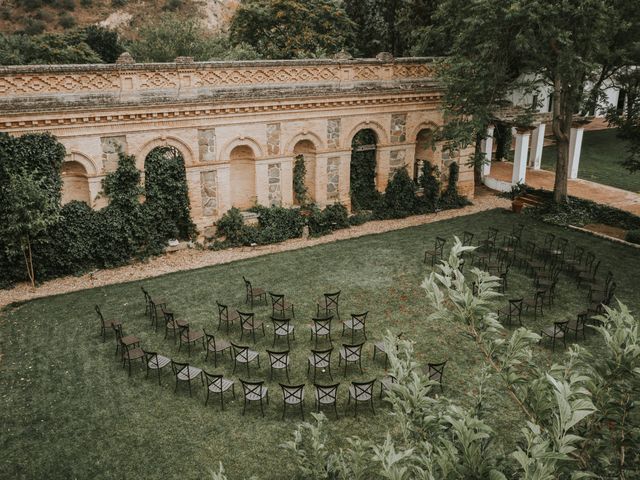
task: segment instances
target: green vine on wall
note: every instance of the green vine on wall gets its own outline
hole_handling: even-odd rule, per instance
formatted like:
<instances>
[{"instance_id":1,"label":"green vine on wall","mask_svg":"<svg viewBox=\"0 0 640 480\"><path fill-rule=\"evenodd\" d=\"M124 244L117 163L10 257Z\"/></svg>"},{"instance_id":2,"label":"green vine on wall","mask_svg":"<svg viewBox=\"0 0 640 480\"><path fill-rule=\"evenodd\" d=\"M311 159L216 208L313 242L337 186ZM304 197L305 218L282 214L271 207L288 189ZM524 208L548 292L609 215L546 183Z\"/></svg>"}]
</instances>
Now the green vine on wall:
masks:
<instances>
[{"instance_id":1,"label":"green vine on wall","mask_svg":"<svg viewBox=\"0 0 640 480\"><path fill-rule=\"evenodd\" d=\"M300 154L295 157L295 161L293 171L293 187L295 204L303 206L307 204L308 198L308 190L305 184L306 170L304 155Z\"/></svg>"}]
</instances>

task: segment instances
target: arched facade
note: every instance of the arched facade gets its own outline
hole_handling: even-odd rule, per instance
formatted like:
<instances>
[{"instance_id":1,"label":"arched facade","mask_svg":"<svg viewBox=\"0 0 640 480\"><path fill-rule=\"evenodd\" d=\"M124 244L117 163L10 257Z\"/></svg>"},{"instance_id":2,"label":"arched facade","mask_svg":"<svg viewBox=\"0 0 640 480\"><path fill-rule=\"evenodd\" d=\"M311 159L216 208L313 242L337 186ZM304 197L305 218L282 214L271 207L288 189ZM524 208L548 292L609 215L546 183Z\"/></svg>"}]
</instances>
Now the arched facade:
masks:
<instances>
[{"instance_id":1,"label":"arched facade","mask_svg":"<svg viewBox=\"0 0 640 480\"><path fill-rule=\"evenodd\" d=\"M167 136L159 138L155 138L147 142L134 154L136 158L136 165L140 171L145 171L144 161L152 150L161 147L174 147L181 155L186 167L192 166L196 163L193 151L189 145L179 138L171 136Z\"/></svg>"}]
</instances>

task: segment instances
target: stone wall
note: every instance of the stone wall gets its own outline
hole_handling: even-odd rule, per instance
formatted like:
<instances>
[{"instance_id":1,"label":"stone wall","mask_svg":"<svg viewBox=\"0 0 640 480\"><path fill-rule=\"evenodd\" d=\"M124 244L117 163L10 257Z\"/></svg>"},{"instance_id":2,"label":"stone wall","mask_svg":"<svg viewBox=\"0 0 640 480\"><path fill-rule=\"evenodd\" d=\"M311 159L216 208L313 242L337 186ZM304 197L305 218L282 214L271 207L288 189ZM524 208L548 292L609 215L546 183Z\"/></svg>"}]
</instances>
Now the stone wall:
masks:
<instances>
[{"instance_id":1,"label":"stone wall","mask_svg":"<svg viewBox=\"0 0 640 480\"><path fill-rule=\"evenodd\" d=\"M94 209L104 206L106 199L100 195L102 178L116 167L118 149L135 156L138 168L143 172L146 155L157 146L174 146L184 157L193 219L203 231L237 202L244 207L254 204L292 206L294 148L304 141L314 165L309 180L315 201L320 207L337 201L350 206L349 183L352 138L362 129L372 129L378 138L376 181L381 192L394 172L406 165L412 175L418 132L426 126L443 124L439 108L441 93L431 77L430 59L401 59L393 61L359 60L340 62L331 60L221 63L215 62L156 65L46 66L0 67L0 123L7 132L18 135L28 132L51 131L67 148L68 160L82 166L82 174L70 174L66 183L75 193L64 198L83 196ZM461 164L460 189L472 193L473 178Z\"/></svg>"}]
</instances>

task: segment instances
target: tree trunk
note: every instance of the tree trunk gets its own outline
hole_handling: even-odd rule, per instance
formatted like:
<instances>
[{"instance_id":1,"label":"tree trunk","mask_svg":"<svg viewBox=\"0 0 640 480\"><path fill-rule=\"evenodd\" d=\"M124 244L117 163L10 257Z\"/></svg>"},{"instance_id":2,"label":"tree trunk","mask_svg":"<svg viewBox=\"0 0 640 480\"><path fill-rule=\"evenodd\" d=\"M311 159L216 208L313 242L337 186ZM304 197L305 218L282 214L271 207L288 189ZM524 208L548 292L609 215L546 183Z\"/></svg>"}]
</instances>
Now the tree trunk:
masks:
<instances>
[{"instance_id":1,"label":"tree trunk","mask_svg":"<svg viewBox=\"0 0 640 480\"><path fill-rule=\"evenodd\" d=\"M557 157L553 197L554 202L559 204L568 202L568 179L569 157L569 146L570 134L573 116L573 90L574 86L567 86L557 74L554 80L553 105L553 113L552 128L556 142L557 148Z\"/></svg>"},{"instance_id":2,"label":"tree trunk","mask_svg":"<svg viewBox=\"0 0 640 480\"><path fill-rule=\"evenodd\" d=\"M483 137L479 132L476 136L476 139L473 164L474 170L474 185L482 185L482 171L485 159L485 157L482 151L482 145ZM486 127L484 130L486 131Z\"/></svg>"},{"instance_id":3,"label":"tree trunk","mask_svg":"<svg viewBox=\"0 0 640 480\"><path fill-rule=\"evenodd\" d=\"M27 234L25 241L22 248L26 266L28 277L32 286L35 287L35 275L33 265L33 261L30 240L29 236Z\"/></svg>"}]
</instances>

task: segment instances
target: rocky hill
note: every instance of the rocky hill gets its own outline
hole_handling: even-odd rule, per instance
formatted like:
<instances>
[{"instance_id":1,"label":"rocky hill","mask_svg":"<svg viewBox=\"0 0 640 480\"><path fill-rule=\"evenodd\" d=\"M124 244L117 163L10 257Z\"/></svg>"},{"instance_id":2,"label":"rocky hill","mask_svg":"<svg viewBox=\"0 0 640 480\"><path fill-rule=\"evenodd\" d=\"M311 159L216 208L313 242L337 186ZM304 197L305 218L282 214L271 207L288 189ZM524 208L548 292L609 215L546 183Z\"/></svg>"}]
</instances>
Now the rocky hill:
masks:
<instances>
[{"instance_id":1,"label":"rocky hill","mask_svg":"<svg viewBox=\"0 0 640 480\"><path fill-rule=\"evenodd\" d=\"M97 24L116 29L125 37L130 36L140 22L162 11L173 11L201 18L205 25L212 30L225 30L240 0L0 0L0 31L5 33L22 32L33 34L48 32L59 32L93 24Z\"/></svg>"}]
</instances>

